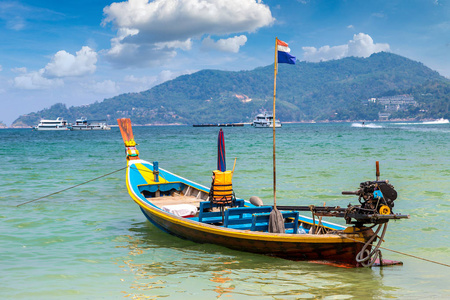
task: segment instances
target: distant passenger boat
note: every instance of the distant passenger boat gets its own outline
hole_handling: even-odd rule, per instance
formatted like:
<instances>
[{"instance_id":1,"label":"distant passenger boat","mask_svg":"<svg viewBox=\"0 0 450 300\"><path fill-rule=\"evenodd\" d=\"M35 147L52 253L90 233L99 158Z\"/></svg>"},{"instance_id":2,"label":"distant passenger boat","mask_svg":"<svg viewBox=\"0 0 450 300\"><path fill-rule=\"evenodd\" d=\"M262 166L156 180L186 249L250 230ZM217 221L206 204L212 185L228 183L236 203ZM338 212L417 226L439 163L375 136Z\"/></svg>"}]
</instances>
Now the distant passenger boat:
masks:
<instances>
[{"instance_id":1,"label":"distant passenger boat","mask_svg":"<svg viewBox=\"0 0 450 300\"><path fill-rule=\"evenodd\" d=\"M34 127L33 126L33 130L37 130L41 131L46 130L68 130L70 129L68 124L67 121L60 117L59 117L55 120L42 119L38 125Z\"/></svg>"},{"instance_id":2,"label":"distant passenger boat","mask_svg":"<svg viewBox=\"0 0 450 300\"><path fill-rule=\"evenodd\" d=\"M256 128L273 128L273 114L270 114L266 112L262 113L264 114L258 114L254 120L253 119L252 126L254 126ZM280 121L276 119L275 120L275 127L277 128L282 126Z\"/></svg>"},{"instance_id":3,"label":"distant passenger boat","mask_svg":"<svg viewBox=\"0 0 450 300\"><path fill-rule=\"evenodd\" d=\"M75 124L71 126L71 130L109 130L111 129L107 124L106 126L106 122L98 121L94 121L90 122L89 123L87 119L82 117L82 118L76 120Z\"/></svg>"}]
</instances>

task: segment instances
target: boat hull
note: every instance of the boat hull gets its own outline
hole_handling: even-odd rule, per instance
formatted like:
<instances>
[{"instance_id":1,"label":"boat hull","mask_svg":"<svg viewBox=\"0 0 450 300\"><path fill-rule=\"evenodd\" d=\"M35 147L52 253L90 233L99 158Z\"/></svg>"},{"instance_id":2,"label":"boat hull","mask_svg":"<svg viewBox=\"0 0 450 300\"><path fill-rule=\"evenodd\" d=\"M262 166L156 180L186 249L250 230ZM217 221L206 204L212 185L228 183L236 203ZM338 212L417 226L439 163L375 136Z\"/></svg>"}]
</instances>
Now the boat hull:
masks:
<instances>
[{"instance_id":1,"label":"boat hull","mask_svg":"<svg viewBox=\"0 0 450 300\"><path fill-rule=\"evenodd\" d=\"M235 250L271 256L296 261L329 261L335 263L341 263L350 266L359 266L355 259L356 255L362 248L363 244L353 242L335 235L324 235L320 236L308 235L277 234L255 233L254 232L245 234L233 229L226 229L218 230L211 225L192 226L188 220L179 220L175 221L172 217L166 218L159 216L152 210L141 207L144 214L149 221L161 229L171 234L194 242L214 244Z\"/></svg>"},{"instance_id":2,"label":"boat hull","mask_svg":"<svg viewBox=\"0 0 450 300\"><path fill-rule=\"evenodd\" d=\"M33 130L40 131L62 131L71 130L67 127L50 128L40 127L34 127Z\"/></svg>"},{"instance_id":3,"label":"boat hull","mask_svg":"<svg viewBox=\"0 0 450 300\"><path fill-rule=\"evenodd\" d=\"M97 126L72 126L71 130L76 131L83 131L100 130L109 130L112 128L105 126L101 126L103 127Z\"/></svg>"},{"instance_id":4,"label":"boat hull","mask_svg":"<svg viewBox=\"0 0 450 300\"><path fill-rule=\"evenodd\" d=\"M271 122L270 124L266 123L255 123L257 122L253 123L253 126L256 128L273 128L273 124ZM275 126L277 128L281 127L283 126L279 123L276 123Z\"/></svg>"}]
</instances>

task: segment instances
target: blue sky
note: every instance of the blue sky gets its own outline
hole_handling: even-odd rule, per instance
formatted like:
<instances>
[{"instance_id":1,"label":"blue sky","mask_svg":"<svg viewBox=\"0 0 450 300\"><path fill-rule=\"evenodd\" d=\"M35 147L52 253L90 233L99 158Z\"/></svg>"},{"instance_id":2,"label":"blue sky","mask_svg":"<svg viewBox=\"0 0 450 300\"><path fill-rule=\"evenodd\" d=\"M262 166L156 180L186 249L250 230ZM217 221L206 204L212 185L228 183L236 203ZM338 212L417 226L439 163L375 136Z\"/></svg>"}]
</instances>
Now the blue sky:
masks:
<instances>
[{"instance_id":1,"label":"blue sky","mask_svg":"<svg viewBox=\"0 0 450 300\"><path fill-rule=\"evenodd\" d=\"M274 41L276 36L289 44L291 51L299 60L314 61L337 59L348 56L366 57L375 52L388 51L420 62L450 79L450 0L355 0L339 1L301 0L267 1L243 0L133 0L118 2L98 0L58 1L35 0L19 1L2 0L0 6L0 120L9 125L20 115L46 108L57 102L65 103L68 107L88 104L123 93L142 91L183 74L188 74L203 69L236 70L248 70L273 63Z\"/></svg>"}]
</instances>

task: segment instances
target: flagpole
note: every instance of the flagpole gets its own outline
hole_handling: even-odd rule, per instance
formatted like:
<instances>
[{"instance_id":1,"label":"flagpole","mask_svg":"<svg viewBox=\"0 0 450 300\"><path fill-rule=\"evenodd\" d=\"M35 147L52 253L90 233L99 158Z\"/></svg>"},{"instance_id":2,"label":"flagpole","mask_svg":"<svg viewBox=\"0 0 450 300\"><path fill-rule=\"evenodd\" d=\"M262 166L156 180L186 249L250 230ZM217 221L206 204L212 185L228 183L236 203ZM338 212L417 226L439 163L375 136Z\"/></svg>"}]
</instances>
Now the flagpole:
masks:
<instances>
[{"instance_id":1,"label":"flagpole","mask_svg":"<svg viewBox=\"0 0 450 300\"><path fill-rule=\"evenodd\" d=\"M278 51L277 47L278 43L277 42L278 40L276 36L275 49L274 70L274 81L273 102L273 117L272 121L273 133L273 186L274 206L275 210L276 208L276 150L276 142L275 144L276 138L276 128L275 124L276 116L275 106L276 100L276 80L278 63L277 62Z\"/></svg>"}]
</instances>

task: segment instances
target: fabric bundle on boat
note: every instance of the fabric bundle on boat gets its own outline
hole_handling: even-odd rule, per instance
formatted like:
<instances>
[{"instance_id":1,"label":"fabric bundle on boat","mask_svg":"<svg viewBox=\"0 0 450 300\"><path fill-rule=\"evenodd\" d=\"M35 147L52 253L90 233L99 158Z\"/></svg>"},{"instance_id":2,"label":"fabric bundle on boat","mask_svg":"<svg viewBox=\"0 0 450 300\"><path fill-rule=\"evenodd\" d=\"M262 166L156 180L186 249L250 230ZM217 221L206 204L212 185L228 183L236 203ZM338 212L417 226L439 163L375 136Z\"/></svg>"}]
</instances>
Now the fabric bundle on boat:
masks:
<instances>
[{"instance_id":1,"label":"fabric bundle on boat","mask_svg":"<svg viewBox=\"0 0 450 300\"><path fill-rule=\"evenodd\" d=\"M273 233L285 233L284 219L283 216L279 210L278 211L276 207L274 207L269 216L268 232Z\"/></svg>"},{"instance_id":2,"label":"fabric bundle on boat","mask_svg":"<svg viewBox=\"0 0 450 300\"><path fill-rule=\"evenodd\" d=\"M175 205L167 205L162 207L162 210L173 214L177 216L186 217L194 217L197 212L197 207L193 205L187 204L179 204Z\"/></svg>"}]
</instances>

